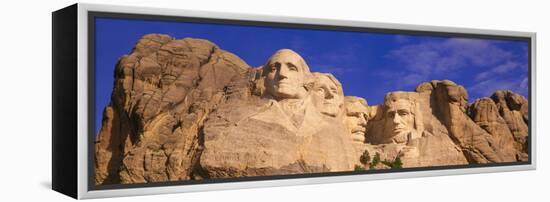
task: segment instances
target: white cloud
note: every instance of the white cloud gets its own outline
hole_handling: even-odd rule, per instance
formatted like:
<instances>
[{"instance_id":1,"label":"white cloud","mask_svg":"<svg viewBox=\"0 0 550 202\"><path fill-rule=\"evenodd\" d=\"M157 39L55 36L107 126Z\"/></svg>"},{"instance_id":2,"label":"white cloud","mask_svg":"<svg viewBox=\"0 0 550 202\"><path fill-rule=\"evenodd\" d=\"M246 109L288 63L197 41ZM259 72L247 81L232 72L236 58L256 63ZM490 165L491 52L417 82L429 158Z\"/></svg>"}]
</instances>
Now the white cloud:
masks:
<instances>
[{"instance_id":1,"label":"white cloud","mask_svg":"<svg viewBox=\"0 0 550 202\"><path fill-rule=\"evenodd\" d=\"M398 60L404 64L408 70L418 72L425 74L443 74L457 70L457 69L466 68L470 65L483 66L495 65L500 62L508 60L513 57L512 53L501 49L487 40L473 39L452 38L441 42L430 42L404 46L399 49L391 51L388 56Z\"/></svg>"},{"instance_id":2,"label":"white cloud","mask_svg":"<svg viewBox=\"0 0 550 202\"><path fill-rule=\"evenodd\" d=\"M476 39L452 38L446 40L425 42L403 46L395 50L390 51L387 57L396 61L406 70L399 75L401 79L394 82L397 88L407 87L412 88L429 78L448 79L464 75L464 72L472 72L471 78L478 83L469 90L484 96L490 95L496 89L505 89L517 91L526 91L519 88L522 79L511 79L508 73L520 67L524 67L525 63L517 60L522 57L517 55L512 52L499 47L497 42L488 40Z\"/></svg>"},{"instance_id":3,"label":"white cloud","mask_svg":"<svg viewBox=\"0 0 550 202\"><path fill-rule=\"evenodd\" d=\"M482 72L476 75L475 80L478 81L484 80L490 77L494 77L499 75L507 73L512 70L517 68L520 65L516 62L509 61L505 63L503 63L487 71Z\"/></svg>"},{"instance_id":4,"label":"white cloud","mask_svg":"<svg viewBox=\"0 0 550 202\"><path fill-rule=\"evenodd\" d=\"M482 81L468 88L472 92L487 96L492 95L495 91L500 90L510 90L520 94L526 96L528 92L528 81L527 77L523 77L525 78L505 79L493 78L488 80Z\"/></svg>"}]
</instances>

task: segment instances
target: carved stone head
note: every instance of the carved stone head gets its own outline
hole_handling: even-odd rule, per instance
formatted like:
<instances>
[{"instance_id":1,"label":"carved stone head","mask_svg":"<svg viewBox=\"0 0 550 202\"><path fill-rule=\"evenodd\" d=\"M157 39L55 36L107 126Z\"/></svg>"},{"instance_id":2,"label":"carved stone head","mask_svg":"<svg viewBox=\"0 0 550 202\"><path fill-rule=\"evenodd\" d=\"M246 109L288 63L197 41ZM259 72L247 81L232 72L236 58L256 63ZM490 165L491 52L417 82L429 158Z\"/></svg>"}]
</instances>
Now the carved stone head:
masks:
<instances>
[{"instance_id":1,"label":"carved stone head","mask_svg":"<svg viewBox=\"0 0 550 202\"><path fill-rule=\"evenodd\" d=\"M396 143L403 143L413 139L418 138L423 130L422 116L419 109L418 96L415 92L391 92L386 95L384 102L385 111L384 114L384 139L391 140Z\"/></svg>"},{"instance_id":2,"label":"carved stone head","mask_svg":"<svg viewBox=\"0 0 550 202\"><path fill-rule=\"evenodd\" d=\"M288 49L281 49L271 56L263 68L262 76L264 77L265 94L278 100L287 99L303 98L306 93L304 86L305 81L311 74L308 66L302 57L295 52Z\"/></svg>"},{"instance_id":3,"label":"carved stone head","mask_svg":"<svg viewBox=\"0 0 550 202\"><path fill-rule=\"evenodd\" d=\"M350 132L352 136L352 141L363 143L365 140L365 136L366 128L368 121L369 111L368 104L366 100L362 98L353 96L346 96L344 100L345 100L345 108L346 116L344 117L344 121Z\"/></svg>"},{"instance_id":4,"label":"carved stone head","mask_svg":"<svg viewBox=\"0 0 550 202\"><path fill-rule=\"evenodd\" d=\"M344 99L342 86L338 80L331 74L327 73L313 73L312 81L308 84L307 88L311 93L313 101L316 107L322 114L333 117L339 116L343 111Z\"/></svg>"}]
</instances>

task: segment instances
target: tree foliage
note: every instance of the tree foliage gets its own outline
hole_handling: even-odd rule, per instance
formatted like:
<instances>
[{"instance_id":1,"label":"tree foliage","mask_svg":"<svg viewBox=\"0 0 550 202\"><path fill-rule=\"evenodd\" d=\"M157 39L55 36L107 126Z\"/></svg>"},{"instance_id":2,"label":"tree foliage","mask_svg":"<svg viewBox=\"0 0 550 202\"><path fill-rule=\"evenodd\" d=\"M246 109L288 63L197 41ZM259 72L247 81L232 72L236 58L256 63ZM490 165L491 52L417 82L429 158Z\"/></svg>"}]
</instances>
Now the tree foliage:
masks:
<instances>
[{"instance_id":1,"label":"tree foliage","mask_svg":"<svg viewBox=\"0 0 550 202\"><path fill-rule=\"evenodd\" d=\"M381 162L380 155L378 152L376 152L374 157L373 158L369 168L373 169Z\"/></svg>"},{"instance_id":2,"label":"tree foliage","mask_svg":"<svg viewBox=\"0 0 550 202\"><path fill-rule=\"evenodd\" d=\"M392 161L386 160L382 161L383 164L391 168L402 168L402 162L400 158L400 156L398 156Z\"/></svg>"},{"instance_id":3,"label":"tree foliage","mask_svg":"<svg viewBox=\"0 0 550 202\"><path fill-rule=\"evenodd\" d=\"M366 150L365 150L359 159L362 165L355 165L354 170L363 170L367 168L371 169L369 170L375 169L377 165L381 163L391 168L402 168L403 164L401 160L401 155L398 155L395 159L391 160L386 160L388 159L381 160L380 153L376 152L374 156L372 159L368 151Z\"/></svg>"},{"instance_id":4,"label":"tree foliage","mask_svg":"<svg viewBox=\"0 0 550 202\"><path fill-rule=\"evenodd\" d=\"M365 150L361 156L360 157L360 162L365 166L370 163L371 158L369 153L368 150Z\"/></svg>"}]
</instances>

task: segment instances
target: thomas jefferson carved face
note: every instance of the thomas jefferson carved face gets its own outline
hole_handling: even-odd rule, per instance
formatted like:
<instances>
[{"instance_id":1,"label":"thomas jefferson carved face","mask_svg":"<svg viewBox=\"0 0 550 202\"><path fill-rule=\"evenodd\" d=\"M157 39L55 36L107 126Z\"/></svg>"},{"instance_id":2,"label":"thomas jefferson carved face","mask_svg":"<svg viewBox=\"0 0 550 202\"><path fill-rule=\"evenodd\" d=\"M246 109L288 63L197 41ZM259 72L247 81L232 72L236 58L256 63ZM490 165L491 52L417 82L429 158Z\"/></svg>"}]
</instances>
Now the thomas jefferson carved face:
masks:
<instances>
[{"instance_id":1,"label":"thomas jefferson carved face","mask_svg":"<svg viewBox=\"0 0 550 202\"><path fill-rule=\"evenodd\" d=\"M322 114L334 117L338 116L342 111L344 102L344 98L341 84L337 81L335 77L330 74L314 73L315 81L313 84L313 93L316 105L319 110Z\"/></svg>"},{"instance_id":2,"label":"thomas jefferson carved face","mask_svg":"<svg viewBox=\"0 0 550 202\"><path fill-rule=\"evenodd\" d=\"M303 58L293 51L288 49L283 49L276 52L268 61L263 70L263 75L265 76L265 80L264 84L266 89L266 93L277 99L289 99L302 98L305 94L304 82L306 78L310 73L309 68L303 59Z\"/></svg>"},{"instance_id":3,"label":"thomas jefferson carved face","mask_svg":"<svg viewBox=\"0 0 550 202\"><path fill-rule=\"evenodd\" d=\"M368 121L368 105L366 101L362 98L350 96L346 96L345 101L346 115L344 120L352 136L353 141L363 143L365 140L365 136L366 128Z\"/></svg>"}]
</instances>

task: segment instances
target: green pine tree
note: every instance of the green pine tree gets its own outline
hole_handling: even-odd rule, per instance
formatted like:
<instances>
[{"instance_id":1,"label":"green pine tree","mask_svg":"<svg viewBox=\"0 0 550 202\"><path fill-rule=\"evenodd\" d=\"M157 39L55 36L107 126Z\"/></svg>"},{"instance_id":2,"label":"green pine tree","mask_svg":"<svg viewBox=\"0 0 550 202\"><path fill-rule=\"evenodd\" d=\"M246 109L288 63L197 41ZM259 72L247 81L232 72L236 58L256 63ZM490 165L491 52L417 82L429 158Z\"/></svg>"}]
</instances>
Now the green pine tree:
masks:
<instances>
[{"instance_id":1,"label":"green pine tree","mask_svg":"<svg viewBox=\"0 0 550 202\"><path fill-rule=\"evenodd\" d=\"M371 158L369 153L368 150L365 150L363 154L360 157L360 162L365 166L370 163Z\"/></svg>"},{"instance_id":2,"label":"green pine tree","mask_svg":"<svg viewBox=\"0 0 550 202\"><path fill-rule=\"evenodd\" d=\"M397 156L393 161L387 160L385 160L381 161L381 163L393 169L394 168L402 168L402 162L400 158L400 156Z\"/></svg>"},{"instance_id":3,"label":"green pine tree","mask_svg":"<svg viewBox=\"0 0 550 202\"><path fill-rule=\"evenodd\" d=\"M376 166L380 163L380 154L377 152L376 152L374 157L373 158L369 168L373 169Z\"/></svg>"},{"instance_id":4,"label":"green pine tree","mask_svg":"<svg viewBox=\"0 0 550 202\"><path fill-rule=\"evenodd\" d=\"M401 156L397 156L393 163L391 164L393 165L392 168L402 168L402 164L403 165L401 160L400 157Z\"/></svg>"}]
</instances>

